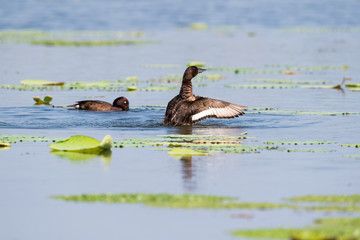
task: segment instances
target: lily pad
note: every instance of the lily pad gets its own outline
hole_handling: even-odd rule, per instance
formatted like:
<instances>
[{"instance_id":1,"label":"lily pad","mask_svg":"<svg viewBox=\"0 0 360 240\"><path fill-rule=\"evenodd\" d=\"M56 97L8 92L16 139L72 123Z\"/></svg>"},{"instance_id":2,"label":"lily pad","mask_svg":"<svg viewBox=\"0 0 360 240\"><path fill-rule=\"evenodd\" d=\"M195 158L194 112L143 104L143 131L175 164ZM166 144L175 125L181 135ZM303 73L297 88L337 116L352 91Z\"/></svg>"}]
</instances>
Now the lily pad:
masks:
<instances>
[{"instance_id":1,"label":"lily pad","mask_svg":"<svg viewBox=\"0 0 360 240\"><path fill-rule=\"evenodd\" d=\"M12 146L8 143L0 142L0 149L7 149L11 147Z\"/></svg>"},{"instance_id":2,"label":"lily pad","mask_svg":"<svg viewBox=\"0 0 360 240\"><path fill-rule=\"evenodd\" d=\"M198 151L190 149L184 148L176 148L168 152L168 154L175 157L180 158L188 156L195 156L193 155L203 156L210 155L207 153Z\"/></svg>"},{"instance_id":3,"label":"lily pad","mask_svg":"<svg viewBox=\"0 0 360 240\"><path fill-rule=\"evenodd\" d=\"M106 135L102 141L101 142L94 138L86 136L80 135L75 135L65 140L57 142L48 146L55 151L70 151L74 152L93 153L99 153L110 149L112 145L112 139L110 135Z\"/></svg>"},{"instance_id":4,"label":"lily pad","mask_svg":"<svg viewBox=\"0 0 360 240\"><path fill-rule=\"evenodd\" d=\"M64 84L64 82L55 82L46 80L36 79L25 79L27 80L22 80L21 83L22 85L39 86L63 86Z\"/></svg>"},{"instance_id":5,"label":"lily pad","mask_svg":"<svg viewBox=\"0 0 360 240\"><path fill-rule=\"evenodd\" d=\"M136 91L139 89L135 86L128 86L127 88L126 86L126 91Z\"/></svg>"},{"instance_id":6,"label":"lily pad","mask_svg":"<svg viewBox=\"0 0 360 240\"><path fill-rule=\"evenodd\" d=\"M192 62L188 62L187 65L188 66L192 66L201 67L199 68L204 67L205 67L206 64L204 62L196 61L190 61Z\"/></svg>"},{"instance_id":7,"label":"lily pad","mask_svg":"<svg viewBox=\"0 0 360 240\"><path fill-rule=\"evenodd\" d=\"M208 29L208 25L204 24L206 23L198 22L194 22L196 23L192 23L190 26L191 29L198 30L204 30Z\"/></svg>"},{"instance_id":8,"label":"lily pad","mask_svg":"<svg viewBox=\"0 0 360 240\"><path fill-rule=\"evenodd\" d=\"M262 238L280 239L313 240L328 240L332 239L341 240L356 240L360 239L360 218L331 218L327 219L319 219L315 221L316 225L301 229L289 228L260 229L232 231L232 234L239 237Z\"/></svg>"}]
</instances>

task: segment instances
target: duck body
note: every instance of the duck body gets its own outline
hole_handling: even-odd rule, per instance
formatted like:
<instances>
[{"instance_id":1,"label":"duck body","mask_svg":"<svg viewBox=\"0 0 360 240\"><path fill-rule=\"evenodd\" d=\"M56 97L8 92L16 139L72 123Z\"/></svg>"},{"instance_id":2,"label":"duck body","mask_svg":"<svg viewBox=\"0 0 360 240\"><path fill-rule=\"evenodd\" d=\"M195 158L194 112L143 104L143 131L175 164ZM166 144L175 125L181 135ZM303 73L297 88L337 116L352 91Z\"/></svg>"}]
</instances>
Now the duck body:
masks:
<instances>
[{"instance_id":1,"label":"duck body","mask_svg":"<svg viewBox=\"0 0 360 240\"><path fill-rule=\"evenodd\" d=\"M115 99L113 103L113 104L108 103L108 102L97 100L91 100L79 101L75 103L77 104L67 106L69 107L73 107L80 110L97 111L125 111L129 110L129 102L127 98L125 97L120 97L116 99Z\"/></svg>"},{"instance_id":2,"label":"duck body","mask_svg":"<svg viewBox=\"0 0 360 240\"><path fill-rule=\"evenodd\" d=\"M232 118L240 116L238 115L243 115L247 108L244 106L233 104L225 101L214 99L193 95L192 88L191 79L200 73L206 70L204 69L200 69L194 66L192 66L187 68L184 74L181 88L180 93L176 96L168 103L165 115L163 121L163 125L170 125L174 126L187 125L191 125L204 119L209 118Z\"/></svg>"}]
</instances>

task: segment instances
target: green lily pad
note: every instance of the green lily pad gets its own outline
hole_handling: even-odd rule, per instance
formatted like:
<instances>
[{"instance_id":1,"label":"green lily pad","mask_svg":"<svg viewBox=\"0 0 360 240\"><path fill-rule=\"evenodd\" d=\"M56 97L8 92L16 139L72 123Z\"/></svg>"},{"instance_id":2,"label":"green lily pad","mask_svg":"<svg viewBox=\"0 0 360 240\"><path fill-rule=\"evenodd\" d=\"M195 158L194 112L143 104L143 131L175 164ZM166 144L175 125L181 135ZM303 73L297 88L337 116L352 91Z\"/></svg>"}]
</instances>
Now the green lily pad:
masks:
<instances>
[{"instance_id":1,"label":"green lily pad","mask_svg":"<svg viewBox=\"0 0 360 240\"><path fill-rule=\"evenodd\" d=\"M112 153L110 150L106 150L99 153L85 153L81 152L61 151L52 151L51 153L61 158L65 158L70 160L71 161L76 162L80 162L93 159L97 157L101 157L105 162L110 162L111 160Z\"/></svg>"},{"instance_id":2,"label":"green lily pad","mask_svg":"<svg viewBox=\"0 0 360 240\"><path fill-rule=\"evenodd\" d=\"M176 148L168 152L168 154L175 157L180 158L188 156L195 156L193 155L204 156L208 155L210 154L206 153L190 149L184 148Z\"/></svg>"},{"instance_id":3,"label":"green lily pad","mask_svg":"<svg viewBox=\"0 0 360 240\"><path fill-rule=\"evenodd\" d=\"M48 146L55 151L69 151L73 152L94 153L99 153L110 149L112 145L112 139L110 135L106 135L102 141L101 142L94 138L86 136L80 135L75 135L65 140L57 142Z\"/></svg>"}]
</instances>

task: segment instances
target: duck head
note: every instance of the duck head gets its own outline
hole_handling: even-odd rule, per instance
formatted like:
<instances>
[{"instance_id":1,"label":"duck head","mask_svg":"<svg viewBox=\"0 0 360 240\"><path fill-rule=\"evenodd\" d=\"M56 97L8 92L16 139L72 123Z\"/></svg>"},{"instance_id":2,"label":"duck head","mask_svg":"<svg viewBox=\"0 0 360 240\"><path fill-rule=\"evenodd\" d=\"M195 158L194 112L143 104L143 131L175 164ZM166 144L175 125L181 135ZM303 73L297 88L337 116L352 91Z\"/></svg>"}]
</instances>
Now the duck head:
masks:
<instances>
[{"instance_id":1,"label":"duck head","mask_svg":"<svg viewBox=\"0 0 360 240\"><path fill-rule=\"evenodd\" d=\"M127 98L125 97L118 97L120 98L116 98L113 103L113 106L116 107L121 108L125 111L129 110L129 102Z\"/></svg>"},{"instance_id":2,"label":"duck head","mask_svg":"<svg viewBox=\"0 0 360 240\"><path fill-rule=\"evenodd\" d=\"M187 68L184 73L183 79L190 80L196 76L196 75L205 71L207 70L205 69L199 68L195 66L191 66Z\"/></svg>"}]
</instances>

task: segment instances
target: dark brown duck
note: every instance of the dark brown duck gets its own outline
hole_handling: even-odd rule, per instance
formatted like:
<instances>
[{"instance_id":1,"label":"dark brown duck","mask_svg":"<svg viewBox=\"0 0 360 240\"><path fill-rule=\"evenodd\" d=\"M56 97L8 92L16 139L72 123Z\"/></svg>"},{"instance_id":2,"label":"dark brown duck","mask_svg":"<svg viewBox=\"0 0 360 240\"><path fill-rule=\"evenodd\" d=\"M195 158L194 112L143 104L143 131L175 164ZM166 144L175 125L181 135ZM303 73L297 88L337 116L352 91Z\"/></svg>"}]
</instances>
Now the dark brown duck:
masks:
<instances>
[{"instance_id":1,"label":"dark brown duck","mask_svg":"<svg viewBox=\"0 0 360 240\"><path fill-rule=\"evenodd\" d=\"M190 125L206 118L233 118L243 114L247 107L219 100L193 95L191 80L199 73L205 71L205 69L198 68L195 66L189 66L184 73L180 93L176 96L168 103L163 122L164 125L172 125L176 126L183 125Z\"/></svg>"},{"instance_id":2,"label":"dark brown duck","mask_svg":"<svg viewBox=\"0 0 360 240\"><path fill-rule=\"evenodd\" d=\"M127 98L125 97L118 97L120 98L116 98L113 102L113 104L108 103L108 102L97 100L91 100L79 101L75 103L77 104L67 106L69 107L73 107L80 110L99 111L125 111L129 110L129 102Z\"/></svg>"}]
</instances>

